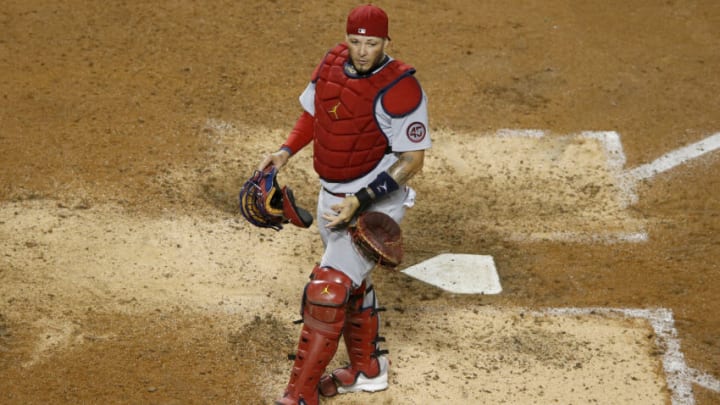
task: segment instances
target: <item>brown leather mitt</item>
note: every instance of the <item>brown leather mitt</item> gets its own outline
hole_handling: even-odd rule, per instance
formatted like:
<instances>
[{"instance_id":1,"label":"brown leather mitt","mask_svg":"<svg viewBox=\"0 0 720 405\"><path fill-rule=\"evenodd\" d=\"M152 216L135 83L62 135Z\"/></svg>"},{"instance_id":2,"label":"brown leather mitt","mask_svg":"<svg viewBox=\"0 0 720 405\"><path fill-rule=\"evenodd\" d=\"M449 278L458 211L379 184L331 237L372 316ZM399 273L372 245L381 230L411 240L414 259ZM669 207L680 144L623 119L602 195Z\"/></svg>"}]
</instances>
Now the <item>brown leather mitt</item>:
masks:
<instances>
[{"instance_id":1,"label":"brown leather mitt","mask_svg":"<svg viewBox=\"0 0 720 405\"><path fill-rule=\"evenodd\" d=\"M357 249L369 259L383 266L390 268L395 268L401 263L403 255L403 249L402 234L400 226L389 216L380 212L369 211L361 213L358 217L354 226L349 229L350 235Z\"/></svg>"}]
</instances>

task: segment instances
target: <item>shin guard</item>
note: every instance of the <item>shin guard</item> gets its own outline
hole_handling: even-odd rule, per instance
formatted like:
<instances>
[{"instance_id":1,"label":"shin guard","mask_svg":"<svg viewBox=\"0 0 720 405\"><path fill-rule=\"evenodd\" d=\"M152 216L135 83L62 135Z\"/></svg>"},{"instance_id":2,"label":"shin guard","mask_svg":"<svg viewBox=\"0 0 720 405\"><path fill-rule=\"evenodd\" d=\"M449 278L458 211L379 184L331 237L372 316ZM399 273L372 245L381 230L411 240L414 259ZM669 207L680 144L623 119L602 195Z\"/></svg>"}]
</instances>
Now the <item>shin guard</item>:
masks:
<instances>
[{"instance_id":1,"label":"shin guard","mask_svg":"<svg viewBox=\"0 0 720 405\"><path fill-rule=\"evenodd\" d=\"M327 365L335 354L342 331L345 324L347 304L352 284L351 280L343 273L334 269L316 267L313 271L312 279L305 288L302 313L304 322L293 367L288 385L282 398L276 401L276 404L287 405L318 405L318 385Z\"/></svg>"},{"instance_id":2,"label":"shin guard","mask_svg":"<svg viewBox=\"0 0 720 405\"><path fill-rule=\"evenodd\" d=\"M385 340L379 336L379 320L377 304L372 286L367 288L363 285L353 292L349 301L347 314L343 334L350 362L348 366L334 370L331 377L334 383L334 387L330 384L328 376L323 379L321 386L321 393L325 396L331 396L337 393L342 393L360 391L379 391L387 388L387 377L388 361L383 355L388 353L384 350L380 350L379 343Z\"/></svg>"}]
</instances>

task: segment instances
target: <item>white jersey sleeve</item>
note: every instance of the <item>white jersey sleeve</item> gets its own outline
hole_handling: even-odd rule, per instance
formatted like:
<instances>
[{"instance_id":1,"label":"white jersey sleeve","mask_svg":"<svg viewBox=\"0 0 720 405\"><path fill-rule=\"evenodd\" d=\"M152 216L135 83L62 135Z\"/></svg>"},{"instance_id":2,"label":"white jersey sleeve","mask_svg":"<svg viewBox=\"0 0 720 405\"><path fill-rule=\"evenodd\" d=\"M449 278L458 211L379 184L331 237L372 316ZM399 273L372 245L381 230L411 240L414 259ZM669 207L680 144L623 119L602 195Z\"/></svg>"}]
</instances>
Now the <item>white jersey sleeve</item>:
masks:
<instances>
[{"instance_id":1,"label":"white jersey sleeve","mask_svg":"<svg viewBox=\"0 0 720 405\"><path fill-rule=\"evenodd\" d=\"M418 107L410 113L401 117L396 117L392 116L385 111L382 106L382 102L377 102L375 108L376 118L382 132L388 137L389 143L393 152L401 152L422 150L430 148L432 144L429 134L428 125L427 96L423 90L422 99Z\"/></svg>"},{"instance_id":2,"label":"white jersey sleeve","mask_svg":"<svg viewBox=\"0 0 720 405\"><path fill-rule=\"evenodd\" d=\"M314 102L315 94L315 83L310 82L302 93L299 97L300 103L304 110L308 112L310 115L315 116L315 106Z\"/></svg>"}]
</instances>

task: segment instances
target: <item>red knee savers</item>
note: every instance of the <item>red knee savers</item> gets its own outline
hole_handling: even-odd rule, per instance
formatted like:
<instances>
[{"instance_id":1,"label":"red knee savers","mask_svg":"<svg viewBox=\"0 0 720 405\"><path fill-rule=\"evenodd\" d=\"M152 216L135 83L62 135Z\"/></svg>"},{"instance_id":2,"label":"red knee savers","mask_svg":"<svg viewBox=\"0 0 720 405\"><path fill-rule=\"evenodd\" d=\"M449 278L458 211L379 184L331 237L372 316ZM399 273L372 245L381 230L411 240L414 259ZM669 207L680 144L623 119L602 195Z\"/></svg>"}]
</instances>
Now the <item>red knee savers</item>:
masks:
<instances>
[{"instance_id":1,"label":"red knee savers","mask_svg":"<svg viewBox=\"0 0 720 405\"><path fill-rule=\"evenodd\" d=\"M321 322L328 323L334 323L343 320L345 313L352 282L345 274L337 270L330 268L321 268L317 267L313 272L313 279L306 287L305 295L306 299L306 305L305 309L311 317Z\"/></svg>"}]
</instances>

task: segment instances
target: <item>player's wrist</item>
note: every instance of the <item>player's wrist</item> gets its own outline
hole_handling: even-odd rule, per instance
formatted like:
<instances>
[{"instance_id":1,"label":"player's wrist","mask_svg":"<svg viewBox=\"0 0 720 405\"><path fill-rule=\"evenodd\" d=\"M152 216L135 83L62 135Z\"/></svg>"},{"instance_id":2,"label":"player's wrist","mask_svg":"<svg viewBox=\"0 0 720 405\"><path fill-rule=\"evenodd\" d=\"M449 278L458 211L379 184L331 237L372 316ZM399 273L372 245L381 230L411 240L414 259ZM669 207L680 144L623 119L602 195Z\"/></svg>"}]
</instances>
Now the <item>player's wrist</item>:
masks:
<instances>
[{"instance_id":1,"label":"player's wrist","mask_svg":"<svg viewBox=\"0 0 720 405\"><path fill-rule=\"evenodd\" d=\"M378 199L399 189L399 184L392 177L387 171L382 171L367 187L367 188L371 194L373 200Z\"/></svg>"},{"instance_id":2,"label":"player's wrist","mask_svg":"<svg viewBox=\"0 0 720 405\"><path fill-rule=\"evenodd\" d=\"M285 165L289 160L292 155L291 151L281 148L269 156L271 156L272 164L279 168Z\"/></svg>"},{"instance_id":3,"label":"player's wrist","mask_svg":"<svg viewBox=\"0 0 720 405\"><path fill-rule=\"evenodd\" d=\"M293 152L291 148L289 146L285 145L284 145L280 147L276 153L283 153L287 154L288 158L290 156L292 156Z\"/></svg>"},{"instance_id":4,"label":"player's wrist","mask_svg":"<svg viewBox=\"0 0 720 405\"><path fill-rule=\"evenodd\" d=\"M366 207L371 204L375 197L371 195L370 192L367 187L364 187L357 191L354 195L357 199L359 203L359 207Z\"/></svg>"}]
</instances>

